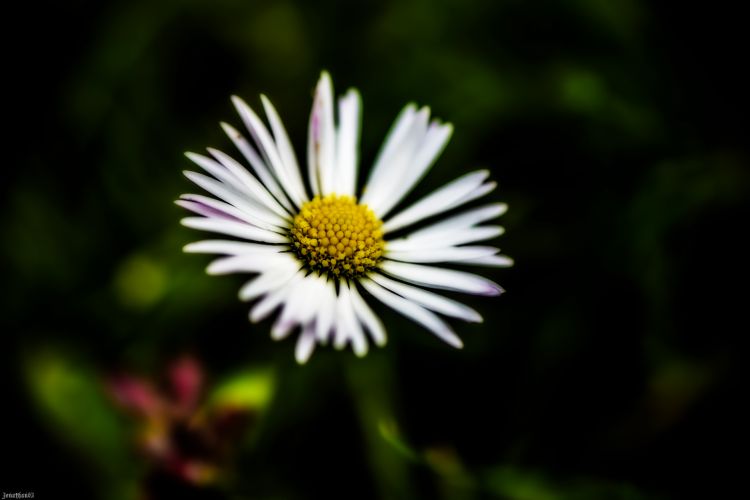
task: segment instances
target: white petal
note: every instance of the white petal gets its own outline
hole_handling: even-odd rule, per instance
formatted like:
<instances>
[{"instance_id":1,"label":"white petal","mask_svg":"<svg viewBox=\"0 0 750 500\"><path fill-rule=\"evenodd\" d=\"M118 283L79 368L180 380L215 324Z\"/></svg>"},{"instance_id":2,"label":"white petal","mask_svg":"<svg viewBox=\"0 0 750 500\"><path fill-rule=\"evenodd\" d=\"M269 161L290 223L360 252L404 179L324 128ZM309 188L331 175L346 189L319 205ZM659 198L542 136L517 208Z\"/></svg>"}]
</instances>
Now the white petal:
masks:
<instances>
[{"instance_id":1,"label":"white petal","mask_svg":"<svg viewBox=\"0 0 750 500\"><path fill-rule=\"evenodd\" d=\"M323 71L316 88L309 126L308 149L308 171L314 195L324 195L331 194L334 189L334 174L336 158L336 139L333 103L333 89L330 75Z\"/></svg>"},{"instance_id":2,"label":"white petal","mask_svg":"<svg viewBox=\"0 0 750 500\"><path fill-rule=\"evenodd\" d=\"M188 217L181 220L181 224L190 228L219 233L260 242L273 243L288 243L288 239L286 236L257 227L252 226L243 222L237 222L229 220L199 217Z\"/></svg>"},{"instance_id":3,"label":"white petal","mask_svg":"<svg viewBox=\"0 0 750 500\"><path fill-rule=\"evenodd\" d=\"M458 206L460 201L479 187L489 174L488 170L481 170L464 175L453 181L429 195L423 198L385 222L383 229L384 233L390 232L418 221Z\"/></svg>"},{"instance_id":4,"label":"white petal","mask_svg":"<svg viewBox=\"0 0 750 500\"><path fill-rule=\"evenodd\" d=\"M411 102L401 111L394 122L374 163L361 198L362 202L366 204L372 194L367 194L374 190L385 178L391 158L402 142L404 137L411 129L416 116L416 106Z\"/></svg>"},{"instance_id":5,"label":"white petal","mask_svg":"<svg viewBox=\"0 0 750 500\"><path fill-rule=\"evenodd\" d=\"M454 216L445 219L410 233L408 238L415 238L423 236L427 236L433 233L442 235L449 232L467 229L475 225L502 215L507 211L507 205L504 203L495 203L488 205L468 210Z\"/></svg>"},{"instance_id":6,"label":"white petal","mask_svg":"<svg viewBox=\"0 0 750 500\"><path fill-rule=\"evenodd\" d=\"M280 228L274 225L266 223L257 217L237 208L225 202L207 196L192 194L182 194L181 200L175 201L178 205L209 218L221 218L239 221L244 221L253 226L260 227L274 232L281 233L283 232ZM198 205L204 205L203 209L199 209Z\"/></svg>"},{"instance_id":7,"label":"white petal","mask_svg":"<svg viewBox=\"0 0 750 500\"><path fill-rule=\"evenodd\" d=\"M287 196L283 191L263 160L240 132L230 125L221 121L221 127L250 164L261 181L280 203L290 212L296 211L292 206Z\"/></svg>"},{"instance_id":8,"label":"white petal","mask_svg":"<svg viewBox=\"0 0 750 500\"><path fill-rule=\"evenodd\" d=\"M288 268L291 264L297 261L287 253L256 253L254 254L245 254L219 258L210 263L207 269L207 273L214 275L250 272L263 272L279 268Z\"/></svg>"},{"instance_id":9,"label":"white petal","mask_svg":"<svg viewBox=\"0 0 750 500\"><path fill-rule=\"evenodd\" d=\"M340 293L336 297L334 312L333 335L333 347L339 350L344 348L349 338L349 333L347 329L348 326L344 318L344 310Z\"/></svg>"},{"instance_id":10,"label":"white petal","mask_svg":"<svg viewBox=\"0 0 750 500\"><path fill-rule=\"evenodd\" d=\"M385 328L380 320L366 303L357 290L355 285L351 284L350 288L351 294L352 305L357 316L361 322L365 325L377 346L384 346L387 340Z\"/></svg>"},{"instance_id":11,"label":"white petal","mask_svg":"<svg viewBox=\"0 0 750 500\"><path fill-rule=\"evenodd\" d=\"M504 233L504 229L500 226L483 226L452 230L442 230L426 233L422 233L417 235L411 234L405 237L387 242L387 248L389 252L416 251L421 251L428 253L435 249L446 248L471 242L486 240L496 237Z\"/></svg>"},{"instance_id":12,"label":"white petal","mask_svg":"<svg viewBox=\"0 0 750 500\"><path fill-rule=\"evenodd\" d=\"M301 310L299 314L301 324L306 324L315 318L323 299L327 285L327 279L314 273L305 277L305 281L306 285L304 302Z\"/></svg>"},{"instance_id":13,"label":"white petal","mask_svg":"<svg viewBox=\"0 0 750 500\"><path fill-rule=\"evenodd\" d=\"M476 189L466 195L456 202L456 206L460 206L464 204L474 200L480 198L493 191L497 187L497 183L493 181L489 181L476 188Z\"/></svg>"},{"instance_id":14,"label":"white petal","mask_svg":"<svg viewBox=\"0 0 750 500\"><path fill-rule=\"evenodd\" d=\"M176 204L192 212L205 217L210 218L245 221L252 224L249 220L246 220L245 215L232 206L217 200L210 200L213 202L208 204L195 200L185 199L175 200ZM226 209L214 207L214 204L219 205L223 205ZM192 195L182 195L184 199ZM235 215L233 212L241 215Z\"/></svg>"},{"instance_id":15,"label":"white petal","mask_svg":"<svg viewBox=\"0 0 750 500\"><path fill-rule=\"evenodd\" d=\"M327 342L330 331L334 324L335 311L337 299L336 295L335 288L332 282L327 282L325 288L321 293L321 301L316 323L316 338L321 343Z\"/></svg>"},{"instance_id":16,"label":"white petal","mask_svg":"<svg viewBox=\"0 0 750 500\"><path fill-rule=\"evenodd\" d=\"M233 186L221 183L206 176L195 172L185 171L184 175L193 182L208 192L229 203L244 213L244 218L259 226L271 230L277 230L288 226L288 222L264 207L259 203L244 193L239 191Z\"/></svg>"},{"instance_id":17,"label":"white petal","mask_svg":"<svg viewBox=\"0 0 750 500\"><path fill-rule=\"evenodd\" d=\"M296 273L300 267L291 265L282 269L283 266L269 270L261 274L257 277L247 282L239 291L239 298L243 301L250 301L280 287L289 281Z\"/></svg>"},{"instance_id":18,"label":"white petal","mask_svg":"<svg viewBox=\"0 0 750 500\"><path fill-rule=\"evenodd\" d=\"M462 262L462 264L469 265L478 265L492 267L512 267L514 263L513 259L505 255L493 255L491 256L487 256Z\"/></svg>"},{"instance_id":19,"label":"white petal","mask_svg":"<svg viewBox=\"0 0 750 500\"><path fill-rule=\"evenodd\" d=\"M503 290L500 286L485 278L474 274L449 269L390 261L386 260L381 266L384 271L402 280L429 287L454 291L466 292L471 294L493 296L500 295Z\"/></svg>"},{"instance_id":20,"label":"white petal","mask_svg":"<svg viewBox=\"0 0 750 500\"><path fill-rule=\"evenodd\" d=\"M356 90L350 89L345 96L339 99L339 122L337 133L336 175L334 181L336 185L335 192L340 195L355 196L358 166L358 154L360 134L361 106L361 98Z\"/></svg>"},{"instance_id":21,"label":"white petal","mask_svg":"<svg viewBox=\"0 0 750 500\"><path fill-rule=\"evenodd\" d=\"M300 280L290 292L282 311L278 319L272 328L271 337L275 340L279 340L286 337L290 333L292 329L298 325L305 325L311 321L318 306L320 294L318 289L321 285L316 276L310 275Z\"/></svg>"},{"instance_id":22,"label":"white petal","mask_svg":"<svg viewBox=\"0 0 750 500\"><path fill-rule=\"evenodd\" d=\"M273 139L265 126L260 119L250 107L240 98L236 96L232 96L232 101L246 126L255 140L266 162L271 168L281 186L293 202L298 207L304 203L306 197L304 192L300 192L297 186L286 169L282 161Z\"/></svg>"},{"instance_id":23,"label":"white petal","mask_svg":"<svg viewBox=\"0 0 750 500\"><path fill-rule=\"evenodd\" d=\"M234 175L221 165L215 161L203 155L191 152L184 152L185 156L191 161L212 175L217 179L230 186L238 190L242 189L239 180Z\"/></svg>"},{"instance_id":24,"label":"white petal","mask_svg":"<svg viewBox=\"0 0 750 500\"><path fill-rule=\"evenodd\" d=\"M304 186L295 154L287 133L279 116L275 108L270 101L265 95L261 95L261 99L267 117L272 128L274 137L282 162L284 165L289 178L293 184L295 191L301 193L303 201L307 201L308 197Z\"/></svg>"},{"instance_id":25,"label":"white petal","mask_svg":"<svg viewBox=\"0 0 750 500\"><path fill-rule=\"evenodd\" d=\"M262 212L257 215L265 220L276 221L283 225L285 220L289 219L289 214L278 206L262 185L245 171L246 177L241 178L232 171L244 171L243 167L226 155L216 150L208 148L211 152L219 155L222 159L226 160L228 164L221 164L212 159L205 156L189 152L185 153L188 158L215 177L219 182L199 174L191 172L184 172L189 179L208 191L240 208L240 204L253 207L251 214ZM228 194L215 194L217 190ZM229 195L234 195L233 200L227 199ZM274 212L274 207L278 207L278 211Z\"/></svg>"},{"instance_id":26,"label":"white petal","mask_svg":"<svg viewBox=\"0 0 750 500\"><path fill-rule=\"evenodd\" d=\"M406 182L412 169L415 157L427 133L429 116L429 108L423 107L415 115L410 128L402 138L400 143L389 157L388 162L382 167L383 173L377 182L369 183L363 197L362 203L367 204L377 216L382 219L391 200L400 190L402 185Z\"/></svg>"},{"instance_id":27,"label":"white petal","mask_svg":"<svg viewBox=\"0 0 750 500\"><path fill-rule=\"evenodd\" d=\"M358 320L352 304L350 288L347 284L341 283L339 290L339 308L343 323L348 333L348 337L351 342L354 353L359 357L366 356L368 349L368 344L361 325Z\"/></svg>"},{"instance_id":28,"label":"white petal","mask_svg":"<svg viewBox=\"0 0 750 500\"><path fill-rule=\"evenodd\" d=\"M440 154L449 140L453 130L452 125L448 124L443 125L433 122L425 134L414 155L409 161L408 168L403 169L403 174L400 180L389 194L380 208L379 216L383 217L406 196L426 173Z\"/></svg>"},{"instance_id":29,"label":"white petal","mask_svg":"<svg viewBox=\"0 0 750 500\"><path fill-rule=\"evenodd\" d=\"M251 322L256 323L264 319L283 302L287 299L298 283L304 278L302 273L297 273L288 281L282 286L268 294L251 309L249 316Z\"/></svg>"},{"instance_id":30,"label":"white petal","mask_svg":"<svg viewBox=\"0 0 750 500\"><path fill-rule=\"evenodd\" d=\"M261 203L265 207L276 214L283 219L289 219L289 214L268 191L265 187L240 164L234 159L222 152L213 148L207 148L210 153L217 160L240 181L247 191L251 193L254 199Z\"/></svg>"},{"instance_id":31,"label":"white petal","mask_svg":"<svg viewBox=\"0 0 750 500\"><path fill-rule=\"evenodd\" d=\"M310 358L314 350L316 342L314 326L312 322L306 325L298 338L295 350L295 359L300 365L304 365Z\"/></svg>"},{"instance_id":32,"label":"white petal","mask_svg":"<svg viewBox=\"0 0 750 500\"><path fill-rule=\"evenodd\" d=\"M483 321L481 315L473 309L463 304L426 290L402 283L396 281L379 274L373 274L369 277L374 281L386 288L435 312L465 320L465 321L478 323Z\"/></svg>"},{"instance_id":33,"label":"white petal","mask_svg":"<svg viewBox=\"0 0 750 500\"><path fill-rule=\"evenodd\" d=\"M378 284L368 279L364 279L360 282L372 295L385 304L408 318L422 325L450 345L460 349L463 345L462 342L455 334L448 325L436 315L416 303L403 298L388 291Z\"/></svg>"},{"instance_id":34,"label":"white petal","mask_svg":"<svg viewBox=\"0 0 750 500\"><path fill-rule=\"evenodd\" d=\"M215 254L236 255L252 253L278 253L286 250L286 246L250 243L231 240L204 240L184 245L183 251L189 253L204 253Z\"/></svg>"},{"instance_id":35,"label":"white petal","mask_svg":"<svg viewBox=\"0 0 750 500\"><path fill-rule=\"evenodd\" d=\"M452 247L398 251L394 252L389 250L386 254L387 259L403 262L425 263L446 262L461 262L496 254L500 250L494 247L484 246L462 246L460 247Z\"/></svg>"},{"instance_id":36,"label":"white petal","mask_svg":"<svg viewBox=\"0 0 750 500\"><path fill-rule=\"evenodd\" d=\"M271 339L276 341L285 339L291 333L293 329L297 322L285 321L280 320L282 319L278 319L273 325L271 329ZM285 311L289 311L288 307L290 303L291 295L292 291L289 298L285 301L284 307L282 309L282 315Z\"/></svg>"}]
</instances>

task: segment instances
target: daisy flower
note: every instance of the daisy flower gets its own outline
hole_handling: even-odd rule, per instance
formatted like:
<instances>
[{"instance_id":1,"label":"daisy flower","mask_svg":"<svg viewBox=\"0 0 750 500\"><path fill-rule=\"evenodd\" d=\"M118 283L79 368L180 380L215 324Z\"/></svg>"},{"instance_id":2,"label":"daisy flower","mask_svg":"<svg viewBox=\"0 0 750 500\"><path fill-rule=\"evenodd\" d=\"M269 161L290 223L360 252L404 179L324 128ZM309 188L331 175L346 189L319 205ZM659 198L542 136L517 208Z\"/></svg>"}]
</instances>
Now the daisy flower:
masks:
<instances>
[{"instance_id":1,"label":"daisy flower","mask_svg":"<svg viewBox=\"0 0 750 500\"><path fill-rule=\"evenodd\" d=\"M361 102L358 92L352 88L335 103L331 77L323 71L315 91L308 132L306 184L288 135L273 104L262 94L261 100L271 130L241 98L234 96L232 101L250 135L251 141L227 123L220 124L252 170L221 151L209 147L207 156L187 152L186 156L210 175L187 171L186 177L213 196L186 193L176 203L199 216L182 219L183 226L236 238L204 240L187 245L184 251L222 255L207 267L208 274L250 273L256 275L239 290L241 300L256 301L249 312L250 321L259 322L281 308L270 333L273 339L282 339L299 329L295 352L298 363L306 363L317 343L342 348L350 344L356 356L365 356L370 340L380 347L386 343L386 328L365 300L372 297L424 327L452 346L462 348L462 341L438 314L473 322L483 321L474 309L425 288L489 296L500 295L502 287L485 278L468 272L445 268L442 264L500 267L512 266L512 260L491 246L468 244L497 237L504 231L500 225L479 225L503 214L508 206L496 202L440 219L434 217L489 194L496 186L486 169L467 173L405 208L398 206L430 168L452 135L452 126L430 118L430 108L408 104L397 117L358 197L359 150ZM414 229L415 225L426 220L430 223Z\"/></svg>"}]
</instances>

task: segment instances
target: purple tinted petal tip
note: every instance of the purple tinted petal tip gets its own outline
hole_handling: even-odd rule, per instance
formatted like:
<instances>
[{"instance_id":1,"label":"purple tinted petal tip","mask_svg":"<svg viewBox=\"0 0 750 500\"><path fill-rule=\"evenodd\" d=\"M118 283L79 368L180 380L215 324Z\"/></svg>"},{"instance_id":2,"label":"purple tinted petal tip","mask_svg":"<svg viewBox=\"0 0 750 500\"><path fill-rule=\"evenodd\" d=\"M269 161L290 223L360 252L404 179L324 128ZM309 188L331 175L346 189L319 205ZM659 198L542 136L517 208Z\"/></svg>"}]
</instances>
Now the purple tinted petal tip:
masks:
<instances>
[{"instance_id":1,"label":"purple tinted petal tip","mask_svg":"<svg viewBox=\"0 0 750 500\"><path fill-rule=\"evenodd\" d=\"M183 200L178 200L176 203L182 207L208 218L216 218L234 221L237 222L243 222L242 220L230 214L216 208L211 207L200 201L193 199L188 195L185 195Z\"/></svg>"}]
</instances>

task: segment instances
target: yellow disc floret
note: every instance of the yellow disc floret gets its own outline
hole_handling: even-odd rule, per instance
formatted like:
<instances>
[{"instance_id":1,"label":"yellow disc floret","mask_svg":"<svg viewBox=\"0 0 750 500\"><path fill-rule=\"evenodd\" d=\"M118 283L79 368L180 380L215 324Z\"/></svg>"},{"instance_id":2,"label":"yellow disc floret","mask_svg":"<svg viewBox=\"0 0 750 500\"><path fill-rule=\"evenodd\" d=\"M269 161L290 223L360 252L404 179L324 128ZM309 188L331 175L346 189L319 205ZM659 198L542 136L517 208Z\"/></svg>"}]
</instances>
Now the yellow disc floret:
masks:
<instances>
[{"instance_id":1,"label":"yellow disc floret","mask_svg":"<svg viewBox=\"0 0 750 500\"><path fill-rule=\"evenodd\" d=\"M376 267L382 256L385 244L381 228L382 223L366 205L358 204L353 197L347 196L328 195L324 197L316 196L313 200L306 202L295 217L291 231L292 249L299 258L312 270L329 273L337 277L357 277Z\"/></svg>"}]
</instances>

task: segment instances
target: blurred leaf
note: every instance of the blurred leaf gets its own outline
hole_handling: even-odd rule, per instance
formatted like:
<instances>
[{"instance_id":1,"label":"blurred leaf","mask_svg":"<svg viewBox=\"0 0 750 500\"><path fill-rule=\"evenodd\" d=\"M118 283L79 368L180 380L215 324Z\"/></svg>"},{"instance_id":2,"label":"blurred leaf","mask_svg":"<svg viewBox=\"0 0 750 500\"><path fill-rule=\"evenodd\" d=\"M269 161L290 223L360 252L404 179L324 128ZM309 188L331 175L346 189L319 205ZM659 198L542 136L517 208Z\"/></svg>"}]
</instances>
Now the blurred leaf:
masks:
<instances>
[{"instance_id":1,"label":"blurred leaf","mask_svg":"<svg viewBox=\"0 0 750 500\"><path fill-rule=\"evenodd\" d=\"M310 58L310 41L307 37L306 29L307 25L303 16L298 7L288 2L273 2L257 14L248 18L250 25L244 27L244 36L251 38L256 50L256 56L259 60L271 63L262 66L272 71L279 77L297 76L299 72L308 66ZM284 60L286 64L275 64L271 62Z\"/></svg>"},{"instance_id":2,"label":"blurred leaf","mask_svg":"<svg viewBox=\"0 0 750 500\"><path fill-rule=\"evenodd\" d=\"M378 481L380 497L385 498L408 498L414 495L409 475L408 462L415 460L415 454L399 435L397 428L394 406L394 387L393 371L390 358L372 352L365 362L361 360L350 360L347 364L347 374L351 392L357 408L371 468Z\"/></svg>"},{"instance_id":3,"label":"blurred leaf","mask_svg":"<svg viewBox=\"0 0 750 500\"><path fill-rule=\"evenodd\" d=\"M124 261L117 270L114 282L114 286L118 299L124 307L132 309L146 309L153 305L161 299L165 291L167 278L161 265L148 256L137 254Z\"/></svg>"},{"instance_id":4,"label":"blurred leaf","mask_svg":"<svg viewBox=\"0 0 750 500\"><path fill-rule=\"evenodd\" d=\"M262 410L267 406L274 393L275 385L275 376L270 367L245 371L229 377L215 388L209 399L209 406L223 406L254 411Z\"/></svg>"},{"instance_id":5,"label":"blurred leaf","mask_svg":"<svg viewBox=\"0 0 750 500\"><path fill-rule=\"evenodd\" d=\"M445 446L434 446L427 448L424 452L424 458L428 465L440 476L438 478L443 497L455 500L474 498L477 487L476 481L472 474L465 468L459 455L453 447Z\"/></svg>"},{"instance_id":6,"label":"blurred leaf","mask_svg":"<svg viewBox=\"0 0 750 500\"><path fill-rule=\"evenodd\" d=\"M508 500L637 500L655 498L644 494L630 484L602 480L597 478L585 477L570 479L560 482L549 477L540 472L525 470L511 466L500 466L490 471L485 477L485 483L489 490Z\"/></svg>"},{"instance_id":7,"label":"blurred leaf","mask_svg":"<svg viewBox=\"0 0 750 500\"><path fill-rule=\"evenodd\" d=\"M598 75L589 71L574 69L570 69L562 75L561 82L561 99L563 104L576 111L591 112L595 112L601 109L608 97L604 84Z\"/></svg>"},{"instance_id":8,"label":"blurred leaf","mask_svg":"<svg viewBox=\"0 0 750 500\"><path fill-rule=\"evenodd\" d=\"M666 427L680 419L713 382L716 374L715 367L685 360L672 359L662 362L656 369L650 378L643 409L647 412L650 429L643 430L658 430Z\"/></svg>"},{"instance_id":9,"label":"blurred leaf","mask_svg":"<svg viewBox=\"0 0 750 500\"><path fill-rule=\"evenodd\" d=\"M511 467L499 467L489 474L487 478L488 487L494 492L501 495L509 500L557 500L563 498L561 495L557 494L543 478L536 474L521 471Z\"/></svg>"},{"instance_id":10,"label":"blurred leaf","mask_svg":"<svg viewBox=\"0 0 750 500\"><path fill-rule=\"evenodd\" d=\"M610 36L615 36L621 39L628 39L633 37L638 31L640 21L642 16L638 0L610 0L606 1L594 0L575 0L572 3L579 11L581 15L590 19L592 24L607 32Z\"/></svg>"},{"instance_id":11,"label":"blurred leaf","mask_svg":"<svg viewBox=\"0 0 750 500\"><path fill-rule=\"evenodd\" d=\"M135 475L125 428L106 396L96 372L83 362L73 360L58 352L49 350L33 354L26 361L25 377L32 397L41 417L57 435L89 460L90 464L100 471L92 476L101 479L100 486L106 486L108 498L132 498ZM112 482L118 484L115 489Z\"/></svg>"},{"instance_id":12,"label":"blurred leaf","mask_svg":"<svg viewBox=\"0 0 750 500\"><path fill-rule=\"evenodd\" d=\"M419 460L418 452L412 449L405 441L402 437L398 429L396 422L392 420L383 419L378 422L377 427L378 431L385 442L392 446L394 450L398 452L403 456L410 460L414 461Z\"/></svg>"}]
</instances>

